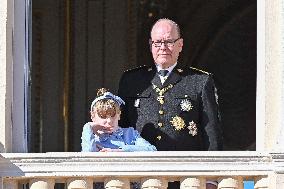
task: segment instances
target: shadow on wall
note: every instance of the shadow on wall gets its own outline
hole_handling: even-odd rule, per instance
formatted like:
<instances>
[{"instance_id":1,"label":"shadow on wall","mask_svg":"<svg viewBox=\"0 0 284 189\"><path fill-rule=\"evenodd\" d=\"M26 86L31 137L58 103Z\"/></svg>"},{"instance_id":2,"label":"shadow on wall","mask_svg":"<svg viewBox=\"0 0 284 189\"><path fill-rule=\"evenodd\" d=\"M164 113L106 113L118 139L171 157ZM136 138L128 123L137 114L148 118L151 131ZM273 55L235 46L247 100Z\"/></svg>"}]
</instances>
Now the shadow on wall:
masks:
<instances>
[{"instance_id":1,"label":"shadow on wall","mask_svg":"<svg viewBox=\"0 0 284 189\"><path fill-rule=\"evenodd\" d=\"M17 166L13 164L14 163L10 161L8 153L7 152L8 158L4 156L6 155L4 154L0 154L0 178L3 177L17 177L24 176L24 174L22 170ZM0 142L1 148L1 149L3 148L4 149L3 145Z\"/></svg>"},{"instance_id":2,"label":"shadow on wall","mask_svg":"<svg viewBox=\"0 0 284 189\"><path fill-rule=\"evenodd\" d=\"M4 153L5 151L4 145L1 143L0 144L0 153Z\"/></svg>"}]
</instances>

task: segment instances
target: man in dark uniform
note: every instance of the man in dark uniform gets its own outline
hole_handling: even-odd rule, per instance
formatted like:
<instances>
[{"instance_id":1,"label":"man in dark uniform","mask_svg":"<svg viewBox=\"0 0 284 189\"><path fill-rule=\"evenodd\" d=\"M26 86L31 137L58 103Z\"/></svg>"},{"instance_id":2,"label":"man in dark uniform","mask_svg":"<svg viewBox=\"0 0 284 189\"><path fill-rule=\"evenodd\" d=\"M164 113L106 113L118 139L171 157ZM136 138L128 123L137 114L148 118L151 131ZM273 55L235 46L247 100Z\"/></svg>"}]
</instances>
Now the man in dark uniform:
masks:
<instances>
[{"instance_id":1,"label":"man in dark uniform","mask_svg":"<svg viewBox=\"0 0 284 189\"><path fill-rule=\"evenodd\" d=\"M150 47L155 64L151 67L144 66L131 70L126 71L123 75L120 81L118 95L127 103L122 109L121 126L131 126L136 128L146 140L155 145L158 150L166 151L170 150L175 151L221 150L222 143L221 130L219 122L214 83L211 74L194 68L181 68L178 63L178 58L183 46L183 40L180 35L179 27L174 21L167 19L160 19L153 26L151 32Z\"/></svg>"},{"instance_id":2,"label":"man in dark uniform","mask_svg":"<svg viewBox=\"0 0 284 189\"><path fill-rule=\"evenodd\" d=\"M163 85L160 81L155 68L141 67L141 68L125 72L121 80L119 95L127 102L122 113L122 126L136 126L136 128L141 134L144 137L160 151L175 150L181 151L220 150L221 146L220 139L220 131L218 123L217 110L217 106L215 101L213 80L211 76L191 68L187 69L175 68Z\"/></svg>"}]
</instances>

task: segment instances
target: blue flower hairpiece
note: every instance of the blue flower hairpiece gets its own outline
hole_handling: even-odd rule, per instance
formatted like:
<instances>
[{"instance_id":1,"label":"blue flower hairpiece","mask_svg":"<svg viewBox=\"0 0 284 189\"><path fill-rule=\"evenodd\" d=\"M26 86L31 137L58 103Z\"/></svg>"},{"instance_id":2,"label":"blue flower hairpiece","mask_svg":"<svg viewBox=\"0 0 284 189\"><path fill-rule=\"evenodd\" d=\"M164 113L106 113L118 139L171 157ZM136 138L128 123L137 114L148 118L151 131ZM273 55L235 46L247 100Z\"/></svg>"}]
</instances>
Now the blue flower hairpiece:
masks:
<instances>
[{"instance_id":1,"label":"blue flower hairpiece","mask_svg":"<svg viewBox=\"0 0 284 189\"><path fill-rule=\"evenodd\" d=\"M125 104L125 103L120 97L115 95L110 92L105 92L103 95L98 97L94 99L91 105L91 112L92 110L92 109L96 102L100 101L98 100L109 99L113 100L117 103L118 103L119 106L121 106L121 104Z\"/></svg>"}]
</instances>

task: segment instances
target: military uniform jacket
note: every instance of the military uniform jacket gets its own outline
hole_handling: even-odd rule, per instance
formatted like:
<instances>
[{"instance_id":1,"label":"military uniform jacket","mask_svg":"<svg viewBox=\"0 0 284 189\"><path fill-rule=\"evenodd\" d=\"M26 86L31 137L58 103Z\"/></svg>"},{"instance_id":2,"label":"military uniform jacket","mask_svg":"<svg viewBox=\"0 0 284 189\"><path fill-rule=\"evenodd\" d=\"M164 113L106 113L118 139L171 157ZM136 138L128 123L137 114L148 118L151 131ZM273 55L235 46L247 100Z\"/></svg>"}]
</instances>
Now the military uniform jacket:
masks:
<instances>
[{"instance_id":1,"label":"military uniform jacket","mask_svg":"<svg viewBox=\"0 0 284 189\"><path fill-rule=\"evenodd\" d=\"M118 95L127 103L122 108L122 113L120 123L121 126L130 126L134 127L140 132L142 137L149 141L151 144L156 146L157 150L163 151L172 150L183 151L216 150L221 150L222 142L220 122L218 115L218 106L216 100L214 83L211 74L192 68L179 68L177 64L163 85L157 73L156 67L149 67L145 66L124 72L119 85Z\"/></svg>"}]
</instances>

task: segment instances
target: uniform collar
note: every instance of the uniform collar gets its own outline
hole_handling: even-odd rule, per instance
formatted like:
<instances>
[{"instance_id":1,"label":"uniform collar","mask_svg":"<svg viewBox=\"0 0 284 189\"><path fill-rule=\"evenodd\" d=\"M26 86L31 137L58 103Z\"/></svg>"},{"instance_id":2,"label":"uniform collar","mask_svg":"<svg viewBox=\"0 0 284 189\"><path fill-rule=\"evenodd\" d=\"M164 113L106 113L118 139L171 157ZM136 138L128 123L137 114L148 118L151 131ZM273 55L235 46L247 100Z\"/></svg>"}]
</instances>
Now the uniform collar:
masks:
<instances>
[{"instance_id":1,"label":"uniform collar","mask_svg":"<svg viewBox=\"0 0 284 189\"><path fill-rule=\"evenodd\" d=\"M176 66L172 71L172 72L168 77L166 81L164 82L163 87L166 86L170 85L171 84L173 85L180 81L182 77L181 78L181 73L183 73L179 71L183 69L178 68L178 66Z\"/></svg>"},{"instance_id":2,"label":"uniform collar","mask_svg":"<svg viewBox=\"0 0 284 189\"><path fill-rule=\"evenodd\" d=\"M160 78L160 77L157 70L156 69L156 74L154 75L152 81L151 79L151 83L155 85L160 88L161 86L162 88L162 84Z\"/></svg>"},{"instance_id":3,"label":"uniform collar","mask_svg":"<svg viewBox=\"0 0 284 189\"><path fill-rule=\"evenodd\" d=\"M173 69L176 67L177 63L177 61L175 64L171 66L166 69L162 69L159 65L155 64L157 69L157 73L158 72L161 70L167 70L170 72L166 75L169 76Z\"/></svg>"},{"instance_id":4,"label":"uniform collar","mask_svg":"<svg viewBox=\"0 0 284 189\"><path fill-rule=\"evenodd\" d=\"M156 65L157 71L156 69L156 74L154 75L152 81L151 79L151 83L155 85L159 88L160 88L170 85L168 84L173 84L173 85L180 81L181 79L181 74L183 71L177 64L177 63L167 69L171 69L171 74L167 73L169 74L167 79L162 85L160 78L158 74L158 68Z\"/></svg>"}]
</instances>

